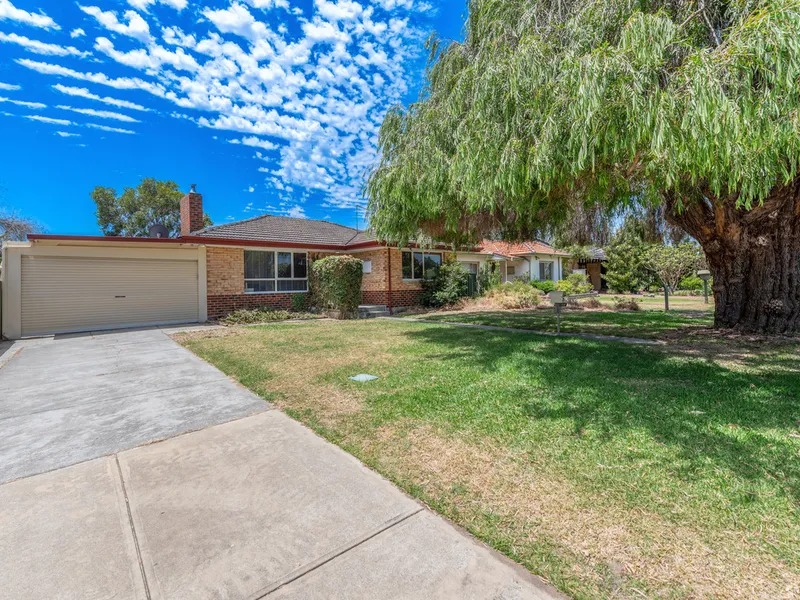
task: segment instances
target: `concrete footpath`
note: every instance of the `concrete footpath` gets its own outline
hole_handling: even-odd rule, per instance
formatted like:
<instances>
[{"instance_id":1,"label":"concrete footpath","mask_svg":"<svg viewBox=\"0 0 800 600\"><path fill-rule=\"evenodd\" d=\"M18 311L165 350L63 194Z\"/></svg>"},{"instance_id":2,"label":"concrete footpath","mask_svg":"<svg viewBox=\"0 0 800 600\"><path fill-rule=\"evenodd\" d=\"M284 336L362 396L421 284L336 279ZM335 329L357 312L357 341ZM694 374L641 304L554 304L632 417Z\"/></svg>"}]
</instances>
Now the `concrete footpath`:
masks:
<instances>
[{"instance_id":1,"label":"concrete footpath","mask_svg":"<svg viewBox=\"0 0 800 600\"><path fill-rule=\"evenodd\" d=\"M13 422L4 430L15 434L4 458L13 458L15 467L5 474L38 473L0 484L0 596L14 600L69 599L161 600L248 599L434 599L551 600L562 597L547 584L423 507L351 456L268 405L181 348L160 331L87 340L44 342L23 347L0 371L0 421ZM149 382L140 365L155 363L159 383ZM204 385L189 385L185 399L178 390L202 374ZM163 391L155 401L146 390ZM163 409L170 417L157 419ZM25 461L26 445L32 458Z\"/></svg>"}]
</instances>

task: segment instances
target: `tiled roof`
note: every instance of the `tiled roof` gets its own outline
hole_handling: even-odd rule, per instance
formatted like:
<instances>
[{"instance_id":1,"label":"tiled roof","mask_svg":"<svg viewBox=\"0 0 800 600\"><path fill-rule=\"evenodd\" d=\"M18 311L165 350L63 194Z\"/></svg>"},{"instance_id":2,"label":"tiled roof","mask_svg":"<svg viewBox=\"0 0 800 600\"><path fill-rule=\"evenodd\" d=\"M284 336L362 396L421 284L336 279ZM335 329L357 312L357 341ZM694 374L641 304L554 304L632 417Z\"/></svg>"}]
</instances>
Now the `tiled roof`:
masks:
<instances>
[{"instance_id":1,"label":"tiled roof","mask_svg":"<svg viewBox=\"0 0 800 600\"><path fill-rule=\"evenodd\" d=\"M259 217L237 222L207 227L198 231L192 232L192 236L214 237L227 239L275 242L284 242L296 244L309 244L339 246L345 246L375 240L369 233L327 221L315 220L269 215L264 215Z\"/></svg>"},{"instance_id":2,"label":"tiled roof","mask_svg":"<svg viewBox=\"0 0 800 600\"><path fill-rule=\"evenodd\" d=\"M542 254L564 256L569 256L568 253L558 250L547 244L541 241L528 241L516 243L512 243L503 241L484 240L479 244L482 253L509 256L518 256L532 254Z\"/></svg>"}]
</instances>

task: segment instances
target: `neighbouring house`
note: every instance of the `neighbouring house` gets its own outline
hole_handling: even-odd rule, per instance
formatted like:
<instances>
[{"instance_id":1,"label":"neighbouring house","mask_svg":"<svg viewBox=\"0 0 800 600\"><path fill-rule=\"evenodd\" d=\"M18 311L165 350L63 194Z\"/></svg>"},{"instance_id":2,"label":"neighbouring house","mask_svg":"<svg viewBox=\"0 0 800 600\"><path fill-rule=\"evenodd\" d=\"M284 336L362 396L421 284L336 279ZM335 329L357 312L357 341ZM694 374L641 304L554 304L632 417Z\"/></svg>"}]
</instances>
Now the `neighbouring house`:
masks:
<instances>
[{"instance_id":1,"label":"neighbouring house","mask_svg":"<svg viewBox=\"0 0 800 600\"><path fill-rule=\"evenodd\" d=\"M608 289L605 277L606 271L607 259L605 251L601 248L597 247L589 247L586 256L579 257L578 259L573 261L570 267L574 272L580 272L586 275L597 292L604 292Z\"/></svg>"},{"instance_id":2,"label":"neighbouring house","mask_svg":"<svg viewBox=\"0 0 800 600\"><path fill-rule=\"evenodd\" d=\"M350 254L363 260L362 302L395 311L417 304L425 271L438 266L452 249L447 246L396 248L381 243L366 232L329 222L268 215L222 225L203 227L202 194L191 192L181 200L181 236L177 238L129 238L96 236L30 235L28 241L5 243L2 267L2 332L7 338L139 326L200 322L220 317L238 309L264 307L291 308L293 295L307 291L310 263L330 254ZM488 241L455 253L468 271L476 275L482 263L491 261L507 281L518 277L560 279L566 254L539 242L512 244Z\"/></svg>"}]
</instances>

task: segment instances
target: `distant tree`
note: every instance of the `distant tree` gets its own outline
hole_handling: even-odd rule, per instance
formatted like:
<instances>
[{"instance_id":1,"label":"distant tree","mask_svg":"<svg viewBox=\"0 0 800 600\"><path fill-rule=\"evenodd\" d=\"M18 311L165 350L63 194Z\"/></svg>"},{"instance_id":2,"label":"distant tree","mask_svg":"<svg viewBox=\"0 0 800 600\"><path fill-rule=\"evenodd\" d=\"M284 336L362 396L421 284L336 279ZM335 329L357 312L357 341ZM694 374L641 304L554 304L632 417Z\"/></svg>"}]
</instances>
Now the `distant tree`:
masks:
<instances>
[{"instance_id":1,"label":"distant tree","mask_svg":"<svg viewBox=\"0 0 800 600\"><path fill-rule=\"evenodd\" d=\"M5 190L0 190L0 223L0 260L2 257L2 243L8 241L24 241L29 233L38 233L42 231L42 227L35 221L29 218L24 216L18 211L4 204L3 200Z\"/></svg>"},{"instance_id":2,"label":"distant tree","mask_svg":"<svg viewBox=\"0 0 800 600\"><path fill-rule=\"evenodd\" d=\"M134 188L126 187L122 194L118 196L115 189L99 186L94 189L91 196L97 207L96 214L99 227L105 236L148 237L151 225L161 224L166 227L171 238L177 236L180 231L180 201L183 195L174 181L159 181L153 178L145 178ZM204 226L213 224L208 216L204 214Z\"/></svg>"},{"instance_id":3,"label":"distant tree","mask_svg":"<svg viewBox=\"0 0 800 600\"><path fill-rule=\"evenodd\" d=\"M698 245L690 243L684 243L672 246L660 245L654 245L648 248L643 257L642 263L643 267L657 276L664 286L665 290L665 309L669 311L668 297L669 293L677 289L683 279L704 265L703 255Z\"/></svg>"},{"instance_id":4,"label":"distant tree","mask_svg":"<svg viewBox=\"0 0 800 600\"><path fill-rule=\"evenodd\" d=\"M633 227L622 227L615 235L611 242L605 249L607 259L605 279L609 288L614 291L622 293L635 292L647 286L650 278L648 273L643 266L643 261L647 246Z\"/></svg>"}]
</instances>

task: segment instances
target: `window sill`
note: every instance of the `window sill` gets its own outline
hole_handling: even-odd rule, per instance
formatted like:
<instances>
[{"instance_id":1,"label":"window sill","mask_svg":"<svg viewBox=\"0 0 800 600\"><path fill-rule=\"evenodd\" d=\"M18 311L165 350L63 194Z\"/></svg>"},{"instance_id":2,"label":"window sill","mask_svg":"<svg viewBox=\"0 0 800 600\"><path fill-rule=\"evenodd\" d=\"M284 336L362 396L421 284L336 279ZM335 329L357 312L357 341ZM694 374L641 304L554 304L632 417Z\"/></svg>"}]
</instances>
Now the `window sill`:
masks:
<instances>
[{"instance_id":1,"label":"window sill","mask_svg":"<svg viewBox=\"0 0 800 600\"><path fill-rule=\"evenodd\" d=\"M263 295L286 294L307 293L307 290L295 290L291 291L268 291L264 292L252 291L251 292L245 291L244 294L247 295Z\"/></svg>"}]
</instances>

